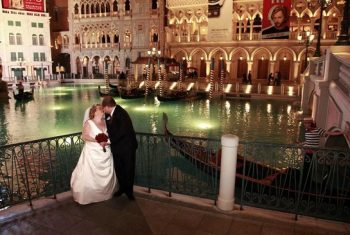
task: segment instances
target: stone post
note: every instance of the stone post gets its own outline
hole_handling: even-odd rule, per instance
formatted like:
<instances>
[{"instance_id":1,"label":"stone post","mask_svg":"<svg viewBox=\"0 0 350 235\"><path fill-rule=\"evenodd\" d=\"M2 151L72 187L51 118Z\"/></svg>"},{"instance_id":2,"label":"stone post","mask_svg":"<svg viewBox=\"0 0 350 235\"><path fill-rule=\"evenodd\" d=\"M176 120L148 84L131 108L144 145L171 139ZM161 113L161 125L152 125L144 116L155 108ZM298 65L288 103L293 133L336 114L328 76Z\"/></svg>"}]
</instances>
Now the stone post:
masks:
<instances>
[{"instance_id":1,"label":"stone post","mask_svg":"<svg viewBox=\"0 0 350 235\"><path fill-rule=\"evenodd\" d=\"M220 183L219 190L219 194L217 203L217 207L221 210L226 211L232 211L234 207L234 197L235 183L236 173L237 155L239 140L237 136L229 134L221 136L221 141L222 149L221 160Z\"/></svg>"}]
</instances>

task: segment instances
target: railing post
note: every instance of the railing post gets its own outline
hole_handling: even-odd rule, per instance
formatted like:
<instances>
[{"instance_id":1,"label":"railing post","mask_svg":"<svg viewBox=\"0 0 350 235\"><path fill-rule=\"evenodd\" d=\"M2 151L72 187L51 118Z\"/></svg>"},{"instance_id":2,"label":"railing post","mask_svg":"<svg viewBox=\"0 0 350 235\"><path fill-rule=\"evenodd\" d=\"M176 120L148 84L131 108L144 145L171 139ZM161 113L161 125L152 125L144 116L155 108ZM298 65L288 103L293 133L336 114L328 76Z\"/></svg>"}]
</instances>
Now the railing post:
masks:
<instances>
[{"instance_id":1,"label":"railing post","mask_svg":"<svg viewBox=\"0 0 350 235\"><path fill-rule=\"evenodd\" d=\"M219 193L217 205L219 209L225 211L229 211L233 210L234 204L234 197L235 181L237 158L237 154L239 139L237 136L229 134L221 136L221 141L222 149L221 160L220 183L219 189Z\"/></svg>"}]
</instances>

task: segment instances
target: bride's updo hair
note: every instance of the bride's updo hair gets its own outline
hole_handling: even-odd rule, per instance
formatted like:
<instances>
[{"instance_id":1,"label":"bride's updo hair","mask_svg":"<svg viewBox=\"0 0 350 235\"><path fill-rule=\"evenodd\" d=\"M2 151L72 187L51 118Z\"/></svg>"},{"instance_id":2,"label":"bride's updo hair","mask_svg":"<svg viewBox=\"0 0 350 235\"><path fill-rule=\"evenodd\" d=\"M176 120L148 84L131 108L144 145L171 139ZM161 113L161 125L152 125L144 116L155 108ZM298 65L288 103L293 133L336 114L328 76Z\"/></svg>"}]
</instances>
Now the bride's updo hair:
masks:
<instances>
[{"instance_id":1,"label":"bride's updo hair","mask_svg":"<svg viewBox=\"0 0 350 235\"><path fill-rule=\"evenodd\" d=\"M95 104L90 108L89 115L89 119L93 119L95 115L95 112L98 110L96 109L100 109L102 108L101 104Z\"/></svg>"}]
</instances>

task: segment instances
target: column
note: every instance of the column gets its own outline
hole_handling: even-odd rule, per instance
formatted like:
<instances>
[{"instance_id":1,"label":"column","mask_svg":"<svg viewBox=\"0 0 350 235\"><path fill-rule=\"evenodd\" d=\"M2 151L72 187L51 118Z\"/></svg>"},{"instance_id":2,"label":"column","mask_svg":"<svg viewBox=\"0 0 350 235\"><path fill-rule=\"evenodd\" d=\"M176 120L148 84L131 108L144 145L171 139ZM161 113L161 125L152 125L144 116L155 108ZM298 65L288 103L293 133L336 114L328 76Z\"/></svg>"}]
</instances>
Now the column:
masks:
<instances>
[{"instance_id":1,"label":"column","mask_svg":"<svg viewBox=\"0 0 350 235\"><path fill-rule=\"evenodd\" d=\"M239 23L239 31L238 40L241 40L242 36L241 37L242 27L242 23L240 19L238 23Z\"/></svg>"},{"instance_id":2,"label":"column","mask_svg":"<svg viewBox=\"0 0 350 235\"><path fill-rule=\"evenodd\" d=\"M253 20L251 19L249 20L250 24L250 29L249 40L253 40Z\"/></svg>"},{"instance_id":3,"label":"column","mask_svg":"<svg viewBox=\"0 0 350 235\"><path fill-rule=\"evenodd\" d=\"M206 60L206 76L209 76L210 72L211 61L210 60Z\"/></svg>"},{"instance_id":4,"label":"column","mask_svg":"<svg viewBox=\"0 0 350 235\"><path fill-rule=\"evenodd\" d=\"M273 73L274 75L275 69L275 63L276 61L271 60L270 63L270 73Z\"/></svg>"},{"instance_id":5,"label":"column","mask_svg":"<svg viewBox=\"0 0 350 235\"><path fill-rule=\"evenodd\" d=\"M221 156L221 162L220 179L219 194L218 198L217 205L220 210L227 211L232 211L234 207L234 197L236 172L237 156L238 146L239 142L239 138L234 135L229 134L221 136L221 140L222 149Z\"/></svg>"},{"instance_id":6,"label":"column","mask_svg":"<svg viewBox=\"0 0 350 235\"><path fill-rule=\"evenodd\" d=\"M293 61L293 63L294 67L292 77L293 75L293 80L296 84L297 83L298 77L300 73L300 61Z\"/></svg>"},{"instance_id":7,"label":"column","mask_svg":"<svg viewBox=\"0 0 350 235\"><path fill-rule=\"evenodd\" d=\"M253 61L248 61L247 59L247 75L250 70L253 75L252 67L253 69Z\"/></svg>"}]
</instances>

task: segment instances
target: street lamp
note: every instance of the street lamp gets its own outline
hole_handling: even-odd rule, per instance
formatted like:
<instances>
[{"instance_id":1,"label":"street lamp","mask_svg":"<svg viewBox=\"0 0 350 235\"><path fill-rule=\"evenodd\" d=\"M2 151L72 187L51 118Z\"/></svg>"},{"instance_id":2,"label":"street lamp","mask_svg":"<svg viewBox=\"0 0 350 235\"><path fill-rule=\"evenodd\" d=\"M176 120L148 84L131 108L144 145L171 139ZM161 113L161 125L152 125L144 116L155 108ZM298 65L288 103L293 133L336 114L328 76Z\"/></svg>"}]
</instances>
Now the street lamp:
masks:
<instances>
[{"instance_id":1,"label":"street lamp","mask_svg":"<svg viewBox=\"0 0 350 235\"><path fill-rule=\"evenodd\" d=\"M309 32L311 31L307 31L306 33L305 44L306 47L305 52L305 58L304 62L305 66L304 71L307 67L308 51L308 47L312 44L314 37L314 35ZM301 40L303 40L302 35L298 35L297 40L298 38L299 43L300 43L304 42Z\"/></svg>"},{"instance_id":2,"label":"street lamp","mask_svg":"<svg viewBox=\"0 0 350 235\"><path fill-rule=\"evenodd\" d=\"M150 79L152 80L154 72L154 66L153 61L156 56L158 56L158 62L161 52L160 50L157 51L154 47L147 51L147 53L149 58L148 59L147 73L146 84L146 89L145 94L147 97L148 93L149 85L149 81ZM151 65L151 61L152 63L152 78L150 78Z\"/></svg>"},{"instance_id":3,"label":"street lamp","mask_svg":"<svg viewBox=\"0 0 350 235\"><path fill-rule=\"evenodd\" d=\"M320 6L320 14L319 23L318 34L316 48L314 55L316 57L320 57L321 55L321 42L320 44L322 29L322 25L323 11L331 4L332 0L318 0L318 2Z\"/></svg>"}]
</instances>

